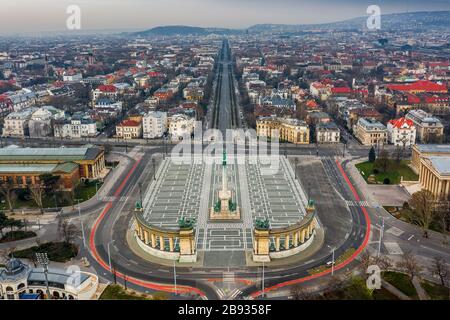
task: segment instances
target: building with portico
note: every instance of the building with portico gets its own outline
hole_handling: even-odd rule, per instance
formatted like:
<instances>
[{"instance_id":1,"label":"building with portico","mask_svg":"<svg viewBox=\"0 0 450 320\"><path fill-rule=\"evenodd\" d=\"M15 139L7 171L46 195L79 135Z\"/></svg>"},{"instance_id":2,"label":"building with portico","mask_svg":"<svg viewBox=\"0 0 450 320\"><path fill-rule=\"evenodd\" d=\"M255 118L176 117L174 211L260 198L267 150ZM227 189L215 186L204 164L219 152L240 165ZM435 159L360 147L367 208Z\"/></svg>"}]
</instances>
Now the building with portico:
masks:
<instances>
[{"instance_id":1,"label":"building with portico","mask_svg":"<svg viewBox=\"0 0 450 320\"><path fill-rule=\"evenodd\" d=\"M33 166L37 167L42 166L40 170L46 165L60 165L70 163L77 164L80 178L89 179L100 179L107 175L107 170L105 166L105 157L103 148L93 147L69 148L32 148L8 147L0 149L0 166L6 167L9 166L13 167L22 166Z\"/></svg>"}]
</instances>

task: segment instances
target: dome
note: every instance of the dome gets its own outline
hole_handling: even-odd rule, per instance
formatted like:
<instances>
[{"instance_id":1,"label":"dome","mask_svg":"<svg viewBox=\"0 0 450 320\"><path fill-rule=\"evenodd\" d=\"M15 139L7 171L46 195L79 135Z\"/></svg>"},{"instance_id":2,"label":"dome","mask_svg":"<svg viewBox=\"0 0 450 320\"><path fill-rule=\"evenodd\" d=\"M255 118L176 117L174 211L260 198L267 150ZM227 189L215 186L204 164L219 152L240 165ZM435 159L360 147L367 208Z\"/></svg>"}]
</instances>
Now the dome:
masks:
<instances>
[{"instance_id":1,"label":"dome","mask_svg":"<svg viewBox=\"0 0 450 320\"><path fill-rule=\"evenodd\" d=\"M19 259L13 258L7 262L5 267L7 276L8 275L16 275L21 273L26 267Z\"/></svg>"}]
</instances>

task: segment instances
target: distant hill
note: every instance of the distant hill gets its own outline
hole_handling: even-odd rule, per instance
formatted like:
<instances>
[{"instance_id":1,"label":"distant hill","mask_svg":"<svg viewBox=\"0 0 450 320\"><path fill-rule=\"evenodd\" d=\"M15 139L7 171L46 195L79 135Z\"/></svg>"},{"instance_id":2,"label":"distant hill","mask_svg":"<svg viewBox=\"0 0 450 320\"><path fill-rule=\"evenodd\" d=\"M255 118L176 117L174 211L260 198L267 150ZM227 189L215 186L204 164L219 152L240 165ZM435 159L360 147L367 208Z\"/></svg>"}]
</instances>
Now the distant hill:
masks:
<instances>
[{"instance_id":1,"label":"distant hill","mask_svg":"<svg viewBox=\"0 0 450 320\"><path fill-rule=\"evenodd\" d=\"M418 30L433 29L450 28L450 11L435 11L433 12L421 12L403 13L387 14L381 16L381 26L382 30ZM296 25L278 24L260 24L249 27L247 32L254 33L267 33L298 32L317 30L361 30L366 29L366 23L368 16L330 23L314 24L300 24Z\"/></svg>"},{"instance_id":2,"label":"distant hill","mask_svg":"<svg viewBox=\"0 0 450 320\"><path fill-rule=\"evenodd\" d=\"M226 35L247 33L292 33L333 30L362 30L366 29L366 23L368 16L363 17L359 17L337 22L316 24L258 24L245 29L209 28L190 26L177 25L173 26L159 26L148 30L131 33L134 35L145 36L207 35L212 34ZM450 11L433 11L431 12L418 12L404 13L386 14L381 16L381 26L382 30L416 30L439 29L450 28Z\"/></svg>"},{"instance_id":3,"label":"distant hill","mask_svg":"<svg viewBox=\"0 0 450 320\"><path fill-rule=\"evenodd\" d=\"M188 35L197 35L220 34L226 35L229 34L233 34L241 32L237 30L222 28L205 28L201 27L187 26L178 25L176 26L160 26L147 30L133 33L136 35L143 36L172 36L181 35L179 36Z\"/></svg>"}]
</instances>

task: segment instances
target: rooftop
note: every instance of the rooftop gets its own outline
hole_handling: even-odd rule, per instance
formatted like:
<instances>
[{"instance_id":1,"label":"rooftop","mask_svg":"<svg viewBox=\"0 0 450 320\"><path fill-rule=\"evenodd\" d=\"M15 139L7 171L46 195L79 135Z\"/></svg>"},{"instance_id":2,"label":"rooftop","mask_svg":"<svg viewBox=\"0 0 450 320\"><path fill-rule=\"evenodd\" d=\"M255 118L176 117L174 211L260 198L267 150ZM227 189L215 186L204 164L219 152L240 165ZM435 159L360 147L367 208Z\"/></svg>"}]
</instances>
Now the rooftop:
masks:
<instances>
[{"instance_id":1,"label":"rooftop","mask_svg":"<svg viewBox=\"0 0 450 320\"><path fill-rule=\"evenodd\" d=\"M48 160L57 160L60 162L74 161L81 160L93 160L97 157L101 150L98 148L2 148L0 151L0 161L14 161L33 160L37 161Z\"/></svg>"},{"instance_id":2,"label":"rooftop","mask_svg":"<svg viewBox=\"0 0 450 320\"><path fill-rule=\"evenodd\" d=\"M431 153L437 153L450 154L450 144L416 144L415 146L420 152Z\"/></svg>"},{"instance_id":3,"label":"rooftop","mask_svg":"<svg viewBox=\"0 0 450 320\"><path fill-rule=\"evenodd\" d=\"M450 156L446 157L442 156L433 156L429 157L430 162L431 160L432 165L440 175L450 175Z\"/></svg>"}]
</instances>

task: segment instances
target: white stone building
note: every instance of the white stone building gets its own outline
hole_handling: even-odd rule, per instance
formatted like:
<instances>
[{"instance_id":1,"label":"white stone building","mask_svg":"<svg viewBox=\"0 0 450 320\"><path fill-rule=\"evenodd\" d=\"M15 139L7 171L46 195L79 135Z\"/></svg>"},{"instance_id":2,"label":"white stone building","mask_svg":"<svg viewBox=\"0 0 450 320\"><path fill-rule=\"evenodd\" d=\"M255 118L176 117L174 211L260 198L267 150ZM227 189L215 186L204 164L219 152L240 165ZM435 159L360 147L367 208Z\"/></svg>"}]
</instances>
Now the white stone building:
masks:
<instances>
[{"instance_id":1,"label":"white stone building","mask_svg":"<svg viewBox=\"0 0 450 320\"><path fill-rule=\"evenodd\" d=\"M181 114L176 114L168 118L170 139L173 141L177 141L182 140L186 137L189 137L193 133L195 126L195 118L188 117L187 115Z\"/></svg>"},{"instance_id":2,"label":"white stone building","mask_svg":"<svg viewBox=\"0 0 450 320\"><path fill-rule=\"evenodd\" d=\"M390 120L387 125L388 137L388 142L394 144L395 146L410 147L415 144L416 136L416 129L412 120L407 119L403 117L398 119Z\"/></svg>"},{"instance_id":3,"label":"white stone building","mask_svg":"<svg viewBox=\"0 0 450 320\"><path fill-rule=\"evenodd\" d=\"M152 111L143 117L142 125L143 123L143 138L147 139L161 138L167 130L167 113L158 111Z\"/></svg>"},{"instance_id":4,"label":"white stone building","mask_svg":"<svg viewBox=\"0 0 450 320\"><path fill-rule=\"evenodd\" d=\"M29 132L29 121L32 114L38 109L35 107L31 107L20 111L10 113L9 115L5 117L2 135L5 137L21 137L28 136Z\"/></svg>"},{"instance_id":5,"label":"white stone building","mask_svg":"<svg viewBox=\"0 0 450 320\"><path fill-rule=\"evenodd\" d=\"M86 115L80 114L74 114L71 118L56 120L54 126L54 136L58 138L65 139L69 139L89 137L94 137L98 134L96 122Z\"/></svg>"},{"instance_id":6,"label":"white stone building","mask_svg":"<svg viewBox=\"0 0 450 320\"><path fill-rule=\"evenodd\" d=\"M44 137L52 135L54 122L55 120L64 119L65 115L64 111L56 108L52 106L42 106L32 114L29 123L29 137Z\"/></svg>"},{"instance_id":7,"label":"white stone building","mask_svg":"<svg viewBox=\"0 0 450 320\"><path fill-rule=\"evenodd\" d=\"M339 143L340 139L340 131L337 125L333 122L330 122L326 123L320 123L316 125L316 139L317 143Z\"/></svg>"}]
</instances>

